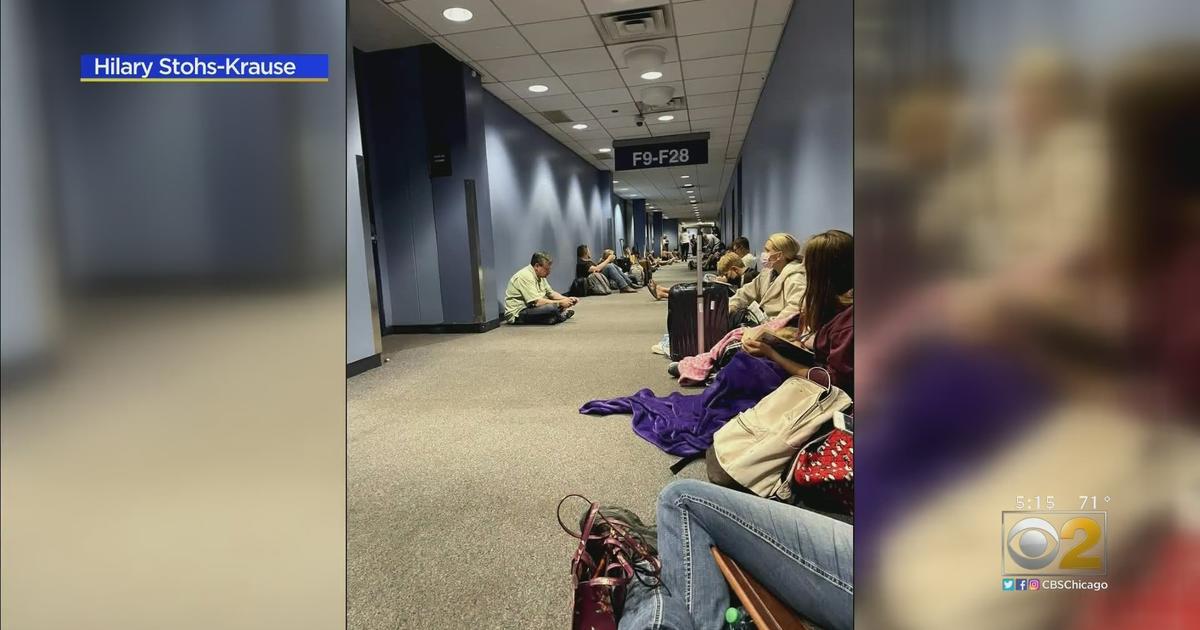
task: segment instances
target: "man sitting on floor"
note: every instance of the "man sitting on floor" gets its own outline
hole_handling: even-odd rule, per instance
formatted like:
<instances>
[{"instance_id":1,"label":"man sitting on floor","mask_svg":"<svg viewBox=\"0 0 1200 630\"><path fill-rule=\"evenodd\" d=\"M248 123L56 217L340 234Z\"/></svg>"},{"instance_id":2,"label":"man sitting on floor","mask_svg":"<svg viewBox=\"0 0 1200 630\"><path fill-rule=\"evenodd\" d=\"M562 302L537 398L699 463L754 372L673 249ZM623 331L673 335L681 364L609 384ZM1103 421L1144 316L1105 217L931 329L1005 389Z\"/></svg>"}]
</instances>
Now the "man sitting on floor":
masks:
<instances>
[{"instance_id":1,"label":"man sitting on floor","mask_svg":"<svg viewBox=\"0 0 1200 630\"><path fill-rule=\"evenodd\" d=\"M554 291L546 279L551 274L552 258L546 252L537 252L532 255L530 265L519 270L509 280L505 294L505 317L509 324L556 324L565 321L574 315L574 311L568 309L578 303L578 299L564 296Z\"/></svg>"},{"instance_id":2,"label":"man sitting on floor","mask_svg":"<svg viewBox=\"0 0 1200 630\"><path fill-rule=\"evenodd\" d=\"M581 244L577 249L577 259L576 278L584 278L594 273L600 273L605 277L612 288L618 289L623 293L633 293L637 290L632 287L629 279L615 264L615 254L610 250L605 250L605 257L600 263L596 263L591 260L589 247Z\"/></svg>"}]
</instances>

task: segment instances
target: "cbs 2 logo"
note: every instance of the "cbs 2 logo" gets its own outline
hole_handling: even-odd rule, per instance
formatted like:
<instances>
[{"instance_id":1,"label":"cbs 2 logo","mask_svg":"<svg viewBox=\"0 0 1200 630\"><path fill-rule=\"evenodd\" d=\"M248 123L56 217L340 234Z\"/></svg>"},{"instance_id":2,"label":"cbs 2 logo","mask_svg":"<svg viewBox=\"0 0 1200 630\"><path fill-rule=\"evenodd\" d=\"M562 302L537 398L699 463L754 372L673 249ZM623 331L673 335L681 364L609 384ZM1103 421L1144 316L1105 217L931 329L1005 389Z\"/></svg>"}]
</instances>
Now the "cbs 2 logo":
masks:
<instances>
[{"instance_id":1,"label":"cbs 2 logo","mask_svg":"<svg viewBox=\"0 0 1200 630\"><path fill-rule=\"evenodd\" d=\"M1005 513L1024 516L1005 529L1004 547L1008 558L1019 567L1027 571L1056 570L1075 572L1098 572L1104 570L1104 549L1098 549L1096 554L1088 554L1103 540L1104 528L1101 522L1105 520L1102 512L1085 515L1077 514L1045 513L1039 516L1030 516L1026 513ZM1067 552L1061 553L1067 540L1078 541ZM1050 566L1055 559L1059 560L1056 567Z\"/></svg>"}]
</instances>

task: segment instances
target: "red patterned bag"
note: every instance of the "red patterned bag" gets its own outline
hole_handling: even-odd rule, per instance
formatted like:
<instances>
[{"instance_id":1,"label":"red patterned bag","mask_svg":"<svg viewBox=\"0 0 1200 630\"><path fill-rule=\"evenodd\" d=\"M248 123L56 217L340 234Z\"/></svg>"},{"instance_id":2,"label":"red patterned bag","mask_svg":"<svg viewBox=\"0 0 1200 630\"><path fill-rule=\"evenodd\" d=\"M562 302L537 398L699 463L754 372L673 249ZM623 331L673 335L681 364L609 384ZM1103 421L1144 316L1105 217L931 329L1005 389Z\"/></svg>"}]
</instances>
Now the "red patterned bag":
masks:
<instances>
[{"instance_id":1,"label":"red patterned bag","mask_svg":"<svg viewBox=\"0 0 1200 630\"><path fill-rule=\"evenodd\" d=\"M811 441L800 450L792 468L792 497L785 497L791 502L801 504L812 509L853 516L854 501L853 480L853 431L845 416L839 412L834 415L832 430Z\"/></svg>"}]
</instances>

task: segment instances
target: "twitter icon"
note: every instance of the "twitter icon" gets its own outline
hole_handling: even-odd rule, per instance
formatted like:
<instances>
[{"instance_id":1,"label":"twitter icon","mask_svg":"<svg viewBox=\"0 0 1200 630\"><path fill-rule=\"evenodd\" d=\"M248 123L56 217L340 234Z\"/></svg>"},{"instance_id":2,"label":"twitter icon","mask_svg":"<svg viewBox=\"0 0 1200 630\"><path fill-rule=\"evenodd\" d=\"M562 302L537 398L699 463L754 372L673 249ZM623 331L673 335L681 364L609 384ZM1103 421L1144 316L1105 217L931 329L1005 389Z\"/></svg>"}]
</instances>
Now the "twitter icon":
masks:
<instances>
[{"instance_id":1,"label":"twitter icon","mask_svg":"<svg viewBox=\"0 0 1200 630\"><path fill-rule=\"evenodd\" d=\"M1002 591L1015 591L1015 579L1009 578L1003 578L1002 581Z\"/></svg>"}]
</instances>

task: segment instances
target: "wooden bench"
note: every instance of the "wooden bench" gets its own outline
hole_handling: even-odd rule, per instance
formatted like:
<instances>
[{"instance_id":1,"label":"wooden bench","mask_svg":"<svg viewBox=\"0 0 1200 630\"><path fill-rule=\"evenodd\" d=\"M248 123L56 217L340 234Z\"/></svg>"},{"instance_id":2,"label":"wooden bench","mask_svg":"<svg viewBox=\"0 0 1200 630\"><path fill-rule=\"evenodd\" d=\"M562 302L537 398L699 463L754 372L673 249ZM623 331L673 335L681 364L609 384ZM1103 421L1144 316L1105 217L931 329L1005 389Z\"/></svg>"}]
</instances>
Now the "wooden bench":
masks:
<instances>
[{"instance_id":1,"label":"wooden bench","mask_svg":"<svg viewBox=\"0 0 1200 630\"><path fill-rule=\"evenodd\" d=\"M729 586L755 623L756 628L764 630L820 630L818 626L800 616L779 600L751 576L742 570L733 559L721 553L715 546L710 551Z\"/></svg>"}]
</instances>

